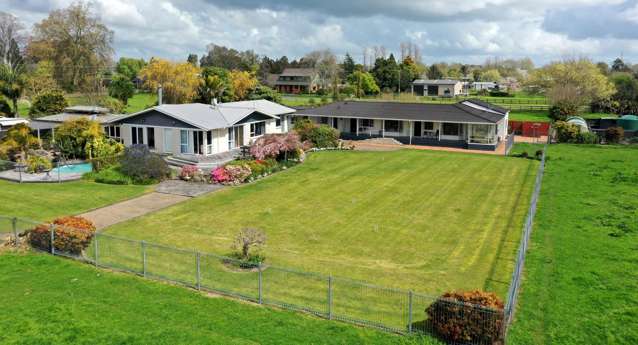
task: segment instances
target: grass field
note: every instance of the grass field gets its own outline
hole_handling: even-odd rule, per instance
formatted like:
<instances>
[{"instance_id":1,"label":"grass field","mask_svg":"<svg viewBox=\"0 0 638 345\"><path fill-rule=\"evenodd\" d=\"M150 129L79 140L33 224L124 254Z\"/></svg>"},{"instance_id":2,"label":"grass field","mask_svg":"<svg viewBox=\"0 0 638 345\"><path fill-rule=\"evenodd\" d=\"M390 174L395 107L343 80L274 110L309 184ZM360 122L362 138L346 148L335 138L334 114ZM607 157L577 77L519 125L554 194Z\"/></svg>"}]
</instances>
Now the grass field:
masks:
<instances>
[{"instance_id":1,"label":"grass field","mask_svg":"<svg viewBox=\"0 0 638 345\"><path fill-rule=\"evenodd\" d=\"M1 254L0 259L0 286L4 287L0 301L0 343L7 345L12 344L293 344L435 344L430 338L407 338L369 329L355 327L333 321L322 320L297 313L276 310L240 303L217 297L208 297L183 288L144 280L133 276L100 271L84 264L50 256L33 254Z\"/></svg>"},{"instance_id":2,"label":"grass field","mask_svg":"<svg viewBox=\"0 0 638 345\"><path fill-rule=\"evenodd\" d=\"M121 186L101 184L85 181L80 181L61 183L26 183L22 184L0 180L0 194L2 198L0 205L0 215L21 217L39 221L46 220L59 216L77 214L95 208L107 205L142 194L150 187L133 185Z\"/></svg>"},{"instance_id":3,"label":"grass field","mask_svg":"<svg viewBox=\"0 0 638 345\"><path fill-rule=\"evenodd\" d=\"M269 238L265 252L269 264L363 280L384 286L406 288L433 294L452 289L483 289L495 291L503 295L507 288L513 257L528 202L537 162L517 158L411 150L393 152L332 152L312 154L303 165L250 185L223 190L107 229L106 233L179 247L228 255L234 237L241 228L252 227L263 229Z\"/></svg>"},{"instance_id":4,"label":"grass field","mask_svg":"<svg viewBox=\"0 0 638 345\"><path fill-rule=\"evenodd\" d=\"M133 113L147 108L154 105L157 101L157 95L154 93L147 93L141 92L136 94L128 100L128 104L125 110L126 113ZM20 100L18 104L18 110L21 117L28 118L29 110L30 106L30 102L26 100ZM67 95L67 99L70 105L86 105L89 103L85 97L81 96L71 96Z\"/></svg>"},{"instance_id":5,"label":"grass field","mask_svg":"<svg viewBox=\"0 0 638 345\"><path fill-rule=\"evenodd\" d=\"M518 345L537 344L638 344L638 148L573 145L551 145L531 244L526 261L525 276L514 325L509 334L509 343ZM535 147L517 145L517 150L535 151Z\"/></svg>"}]
</instances>

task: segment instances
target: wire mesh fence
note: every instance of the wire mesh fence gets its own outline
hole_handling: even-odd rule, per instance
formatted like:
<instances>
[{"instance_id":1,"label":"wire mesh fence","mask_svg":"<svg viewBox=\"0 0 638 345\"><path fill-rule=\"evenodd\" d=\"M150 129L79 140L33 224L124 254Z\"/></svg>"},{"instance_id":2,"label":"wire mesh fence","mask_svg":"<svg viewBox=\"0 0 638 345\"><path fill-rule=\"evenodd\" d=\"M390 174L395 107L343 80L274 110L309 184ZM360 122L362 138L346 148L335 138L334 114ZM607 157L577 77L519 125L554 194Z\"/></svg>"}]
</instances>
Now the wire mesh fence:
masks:
<instances>
[{"instance_id":1,"label":"wire mesh fence","mask_svg":"<svg viewBox=\"0 0 638 345\"><path fill-rule=\"evenodd\" d=\"M522 278L522 274L525 262L526 254L529 245L531 233L533 229L533 222L537 210L537 206L540 194L545 167L547 150L551 136L548 136L548 140L545 144L542 153L541 159L536 177L529 208L523 227L523 231L516 257L516 261L507 295L506 302L504 310L506 327L511 323L515 309L521 282Z\"/></svg>"},{"instance_id":2,"label":"wire mesh fence","mask_svg":"<svg viewBox=\"0 0 638 345\"><path fill-rule=\"evenodd\" d=\"M447 300L406 290L387 288L348 279L288 269L275 266L249 263L233 258L97 233L91 238L91 242L79 253L64 248L63 228L52 224L37 222L11 217L0 216L0 232L18 239L18 243L30 243L35 249L48 253L80 260L100 267L123 271L153 279L168 281L200 290L217 293L266 305L310 313L320 317L347 322L403 334L431 334L452 343L459 339L446 339L436 326L471 315L472 327L476 329L483 327L489 331L498 328L501 333L503 325L494 320L502 320L503 311L486 308L471 304ZM483 338L465 338L461 343L472 344L489 344ZM29 232L37 228L47 230L36 240L30 239ZM440 308L441 303L452 305L455 308ZM438 305L433 311L425 312L434 304ZM493 315L501 315L498 319Z\"/></svg>"}]
</instances>

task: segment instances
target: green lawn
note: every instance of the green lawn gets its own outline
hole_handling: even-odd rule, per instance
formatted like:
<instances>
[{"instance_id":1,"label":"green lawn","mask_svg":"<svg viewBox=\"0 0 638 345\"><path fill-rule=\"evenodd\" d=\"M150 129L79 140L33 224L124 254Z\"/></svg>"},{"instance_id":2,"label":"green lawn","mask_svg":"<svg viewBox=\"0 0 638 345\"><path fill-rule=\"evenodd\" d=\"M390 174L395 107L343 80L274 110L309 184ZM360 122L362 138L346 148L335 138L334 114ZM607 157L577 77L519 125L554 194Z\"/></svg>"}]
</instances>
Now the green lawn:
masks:
<instances>
[{"instance_id":1,"label":"green lawn","mask_svg":"<svg viewBox=\"0 0 638 345\"><path fill-rule=\"evenodd\" d=\"M91 209L107 205L142 194L150 187L133 185L121 186L101 184L85 181L80 181L61 183L26 183L22 184L0 180L0 194L2 198L0 205L0 215L15 216L39 221L48 220L57 216L78 214Z\"/></svg>"},{"instance_id":2,"label":"green lawn","mask_svg":"<svg viewBox=\"0 0 638 345\"><path fill-rule=\"evenodd\" d=\"M145 109L149 107L155 106L157 99L157 93L145 93L141 92L135 94L132 98L128 100L128 104L126 109L126 113L134 113Z\"/></svg>"},{"instance_id":3,"label":"green lawn","mask_svg":"<svg viewBox=\"0 0 638 345\"><path fill-rule=\"evenodd\" d=\"M408 338L331 321L323 320L293 312L275 310L228 300L224 298L206 296L183 288L145 280L132 276L96 270L88 265L46 255L30 254L2 254L0 258L0 286L6 287L0 300L0 343L5 344L232 344L291 344L295 343L318 344L434 344L430 339Z\"/></svg>"},{"instance_id":4,"label":"green lawn","mask_svg":"<svg viewBox=\"0 0 638 345\"><path fill-rule=\"evenodd\" d=\"M509 119L515 121L522 121L543 122L550 122L551 120L547 111L524 111L514 110L510 112Z\"/></svg>"},{"instance_id":5,"label":"green lawn","mask_svg":"<svg viewBox=\"0 0 638 345\"><path fill-rule=\"evenodd\" d=\"M548 154L549 158L525 269L525 276L514 325L509 334L509 344L638 344L638 148L573 145L551 145ZM522 147L518 150L534 151L534 147Z\"/></svg>"},{"instance_id":6,"label":"green lawn","mask_svg":"<svg viewBox=\"0 0 638 345\"><path fill-rule=\"evenodd\" d=\"M228 255L234 236L243 227L255 227L264 230L269 238L265 252L269 264L363 280L384 286L404 288L434 294L453 289L486 289L504 295L508 285L512 264L537 165L536 161L507 157L412 150L403 150L395 152L328 152L311 154L305 164L247 186L230 188L106 229L109 234Z\"/></svg>"}]
</instances>

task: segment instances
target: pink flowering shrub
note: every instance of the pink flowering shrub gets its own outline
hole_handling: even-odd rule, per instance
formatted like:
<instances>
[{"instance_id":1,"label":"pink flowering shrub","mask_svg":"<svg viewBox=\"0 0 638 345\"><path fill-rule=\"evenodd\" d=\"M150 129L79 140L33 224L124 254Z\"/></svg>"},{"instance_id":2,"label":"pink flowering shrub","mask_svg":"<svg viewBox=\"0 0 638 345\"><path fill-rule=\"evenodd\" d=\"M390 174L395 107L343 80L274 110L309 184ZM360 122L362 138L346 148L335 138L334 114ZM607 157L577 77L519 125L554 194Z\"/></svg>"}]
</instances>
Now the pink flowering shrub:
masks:
<instances>
[{"instance_id":1,"label":"pink flowering shrub","mask_svg":"<svg viewBox=\"0 0 638 345\"><path fill-rule=\"evenodd\" d=\"M218 183L222 184L228 182L230 178L225 168L226 167L218 167L211 172L211 179L214 183Z\"/></svg>"},{"instance_id":2,"label":"pink flowering shrub","mask_svg":"<svg viewBox=\"0 0 638 345\"><path fill-rule=\"evenodd\" d=\"M199 170L196 166L192 165L186 165L181 168L180 174L180 178L185 179L192 179L197 174Z\"/></svg>"},{"instance_id":3,"label":"pink flowering shrub","mask_svg":"<svg viewBox=\"0 0 638 345\"><path fill-rule=\"evenodd\" d=\"M283 134L267 134L257 139L250 149L250 154L258 160L262 160L270 158L275 159L286 159L296 157L298 152L303 149L303 144L301 143L299 135L294 132Z\"/></svg>"}]
</instances>

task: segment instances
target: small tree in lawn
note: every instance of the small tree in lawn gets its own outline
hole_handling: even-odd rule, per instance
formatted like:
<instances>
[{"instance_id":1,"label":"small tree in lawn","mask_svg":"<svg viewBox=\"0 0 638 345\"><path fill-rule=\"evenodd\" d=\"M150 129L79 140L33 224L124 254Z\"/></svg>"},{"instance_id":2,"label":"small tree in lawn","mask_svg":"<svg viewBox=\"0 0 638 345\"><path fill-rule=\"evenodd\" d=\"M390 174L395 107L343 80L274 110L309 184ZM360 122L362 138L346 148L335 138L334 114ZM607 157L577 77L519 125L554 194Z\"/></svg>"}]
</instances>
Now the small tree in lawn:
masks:
<instances>
[{"instance_id":1,"label":"small tree in lawn","mask_svg":"<svg viewBox=\"0 0 638 345\"><path fill-rule=\"evenodd\" d=\"M233 248L236 252L236 256L241 260L252 263L258 263L263 261L264 257L259 254L259 250L266 244L266 236L264 232L258 229L252 228L244 228L237 235L233 244Z\"/></svg>"}]
</instances>

